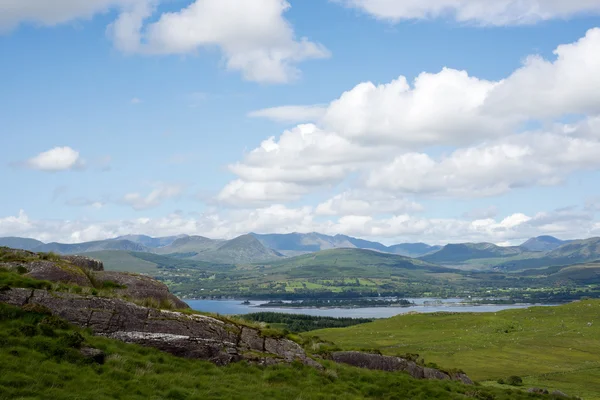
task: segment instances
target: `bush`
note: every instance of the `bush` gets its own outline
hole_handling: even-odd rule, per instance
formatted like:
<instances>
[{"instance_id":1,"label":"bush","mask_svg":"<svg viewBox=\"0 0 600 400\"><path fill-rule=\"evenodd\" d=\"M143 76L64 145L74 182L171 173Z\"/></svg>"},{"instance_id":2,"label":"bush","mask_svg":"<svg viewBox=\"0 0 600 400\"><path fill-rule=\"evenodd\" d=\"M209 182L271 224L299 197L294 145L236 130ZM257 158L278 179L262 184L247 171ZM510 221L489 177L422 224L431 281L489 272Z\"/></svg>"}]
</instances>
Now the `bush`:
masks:
<instances>
[{"instance_id":1,"label":"bush","mask_svg":"<svg viewBox=\"0 0 600 400\"><path fill-rule=\"evenodd\" d=\"M505 384L505 382L503 378L501 378L497 380L497 383L503 385Z\"/></svg>"},{"instance_id":2,"label":"bush","mask_svg":"<svg viewBox=\"0 0 600 400\"><path fill-rule=\"evenodd\" d=\"M521 377L517 376L511 376L507 379L506 383L509 385L514 386L521 386L523 383L523 381Z\"/></svg>"}]
</instances>

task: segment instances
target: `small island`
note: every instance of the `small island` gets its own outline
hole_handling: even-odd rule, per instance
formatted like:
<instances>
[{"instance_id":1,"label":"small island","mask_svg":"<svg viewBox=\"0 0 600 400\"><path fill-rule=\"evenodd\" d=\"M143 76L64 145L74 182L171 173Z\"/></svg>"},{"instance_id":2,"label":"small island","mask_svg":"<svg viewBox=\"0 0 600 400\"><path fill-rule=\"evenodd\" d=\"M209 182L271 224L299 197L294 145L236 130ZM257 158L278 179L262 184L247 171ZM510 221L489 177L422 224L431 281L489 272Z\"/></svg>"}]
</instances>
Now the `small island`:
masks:
<instances>
[{"instance_id":1,"label":"small island","mask_svg":"<svg viewBox=\"0 0 600 400\"><path fill-rule=\"evenodd\" d=\"M279 300L273 300L258 306L259 307L272 308L354 308L377 307L407 307L414 306L416 303L403 299L363 299L360 298L356 299L315 299L286 302Z\"/></svg>"}]
</instances>

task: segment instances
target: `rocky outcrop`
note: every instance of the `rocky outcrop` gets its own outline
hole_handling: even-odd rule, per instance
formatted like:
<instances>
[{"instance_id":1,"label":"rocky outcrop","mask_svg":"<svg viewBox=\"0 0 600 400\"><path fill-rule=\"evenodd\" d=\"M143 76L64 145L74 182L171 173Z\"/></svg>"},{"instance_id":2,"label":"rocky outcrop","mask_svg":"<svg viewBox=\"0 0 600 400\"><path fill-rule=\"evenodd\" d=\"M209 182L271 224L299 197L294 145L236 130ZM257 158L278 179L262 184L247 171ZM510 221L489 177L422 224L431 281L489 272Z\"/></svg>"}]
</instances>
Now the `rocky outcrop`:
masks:
<instances>
[{"instance_id":1,"label":"rocky outcrop","mask_svg":"<svg viewBox=\"0 0 600 400\"><path fill-rule=\"evenodd\" d=\"M163 283L147 276L129 273L102 271L94 274L96 281L101 284L108 283L112 283L122 287L114 289L118 294L124 297L128 297L134 299L153 299L165 306L170 306L164 308L179 308L177 309L190 308L187 304L169 292L168 287Z\"/></svg>"},{"instance_id":2,"label":"rocky outcrop","mask_svg":"<svg viewBox=\"0 0 600 400\"><path fill-rule=\"evenodd\" d=\"M34 261L21 265L28 270L28 276L37 279L60 283L73 284L84 287L91 287L92 283L87 275L77 266L67 263L61 263L50 261Z\"/></svg>"},{"instance_id":3,"label":"rocky outcrop","mask_svg":"<svg viewBox=\"0 0 600 400\"><path fill-rule=\"evenodd\" d=\"M462 373L449 373L431 368L423 367L411 361L402 358L382 355L351 351L346 352L335 352L330 355L333 361L371 370L379 370L391 372L402 371L406 372L414 378L419 379L453 380L463 382L461 383L472 385L473 383L469 377Z\"/></svg>"},{"instance_id":4,"label":"rocky outcrop","mask_svg":"<svg viewBox=\"0 0 600 400\"><path fill-rule=\"evenodd\" d=\"M81 268L85 268L92 271L104 271L104 267L102 262L91 258L82 256L74 255L68 255L66 256L60 256L65 260L76 266Z\"/></svg>"},{"instance_id":5,"label":"rocky outcrop","mask_svg":"<svg viewBox=\"0 0 600 400\"><path fill-rule=\"evenodd\" d=\"M147 276L120 272L104 271L103 263L87 257L75 255L69 256L60 256L53 254L37 253L21 250L2 248L2 252L8 255L12 261L2 263L2 267L13 269L24 269L27 275L36 279L98 289L112 289L116 295L124 298L153 304L162 308L181 309L190 308L187 304L169 292L168 288L165 284Z\"/></svg>"},{"instance_id":6,"label":"rocky outcrop","mask_svg":"<svg viewBox=\"0 0 600 400\"><path fill-rule=\"evenodd\" d=\"M220 365L242 360L262 364L287 363L297 361L319 368L320 364L311 359L297 343L285 338L263 337L260 330L207 316L143 307L121 299L79 295L41 290L19 289L10 289L0 292L0 301L17 306L22 306L35 304L46 308L56 315L82 328L90 328L97 334L123 341L157 348L178 356L208 360Z\"/></svg>"}]
</instances>

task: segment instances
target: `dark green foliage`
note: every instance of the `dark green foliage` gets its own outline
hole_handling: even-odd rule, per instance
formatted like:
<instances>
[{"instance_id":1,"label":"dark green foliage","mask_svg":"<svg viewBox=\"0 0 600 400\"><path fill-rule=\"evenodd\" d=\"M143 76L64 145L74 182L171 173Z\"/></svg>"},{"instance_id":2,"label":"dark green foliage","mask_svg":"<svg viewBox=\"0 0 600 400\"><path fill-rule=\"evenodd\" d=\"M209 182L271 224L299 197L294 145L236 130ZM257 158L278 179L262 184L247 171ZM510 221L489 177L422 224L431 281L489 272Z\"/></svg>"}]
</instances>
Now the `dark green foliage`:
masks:
<instances>
[{"instance_id":1,"label":"dark green foliage","mask_svg":"<svg viewBox=\"0 0 600 400\"><path fill-rule=\"evenodd\" d=\"M514 386L519 386L523 385L523 381L521 377L513 375L513 376L508 377L507 381L505 382L509 385Z\"/></svg>"},{"instance_id":2,"label":"dark green foliage","mask_svg":"<svg viewBox=\"0 0 600 400\"><path fill-rule=\"evenodd\" d=\"M325 317L305 315L298 315L282 313L266 312L248 314L239 316L246 320L256 322L264 322L270 324L277 324L278 327L282 327L291 332L299 333L319 329L345 327L374 321L372 319L360 318L341 318Z\"/></svg>"},{"instance_id":3,"label":"dark green foliage","mask_svg":"<svg viewBox=\"0 0 600 400\"><path fill-rule=\"evenodd\" d=\"M20 274L19 273L10 271L4 268L0 268L0 288L5 287L25 288L42 289L50 289L52 286L51 282L34 279Z\"/></svg>"},{"instance_id":4,"label":"dark green foliage","mask_svg":"<svg viewBox=\"0 0 600 400\"><path fill-rule=\"evenodd\" d=\"M97 400L120 399L203 399L350 399L436 399L494 398L498 400L512 400L544 398L538 395L490 388L479 391L495 397L473 397L474 388L456 382L415 380L406 375L365 370L326 362L324 371L298 364L266 367L251 366L245 363L232 364L226 367L217 367L211 363L175 357L157 350L123 343L105 338L89 336L86 332L73 329L54 328L53 334L41 325L60 325L46 315L26 312L20 309L0 304L0 398L71 399L92 399ZM101 350L107 354L104 365L96 364L83 357L77 349L83 339L86 345ZM36 326L40 329L37 335L27 336L17 332L20 326Z\"/></svg>"},{"instance_id":5,"label":"dark green foliage","mask_svg":"<svg viewBox=\"0 0 600 400\"><path fill-rule=\"evenodd\" d=\"M126 289L126 286L117 283L109 280L105 280L107 281L103 281L101 285L100 285L102 289Z\"/></svg>"}]
</instances>

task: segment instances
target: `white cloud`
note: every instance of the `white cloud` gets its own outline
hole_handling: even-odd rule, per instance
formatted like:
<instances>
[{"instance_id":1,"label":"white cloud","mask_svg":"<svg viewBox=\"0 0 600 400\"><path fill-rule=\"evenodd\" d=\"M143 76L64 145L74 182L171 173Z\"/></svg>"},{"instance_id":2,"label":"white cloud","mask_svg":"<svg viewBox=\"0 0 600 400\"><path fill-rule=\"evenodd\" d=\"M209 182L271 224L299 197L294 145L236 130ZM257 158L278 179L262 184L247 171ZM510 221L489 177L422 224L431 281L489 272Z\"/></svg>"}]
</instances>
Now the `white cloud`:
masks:
<instances>
[{"instance_id":1,"label":"white cloud","mask_svg":"<svg viewBox=\"0 0 600 400\"><path fill-rule=\"evenodd\" d=\"M135 97L130 100L130 102L131 104L136 105L141 103L142 101L142 100L136 97Z\"/></svg>"},{"instance_id":2,"label":"white cloud","mask_svg":"<svg viewBox=\"0 0 600 400\"><path fill-rule=\"evenodd\" d=\"M449 156L436 160L424 153L407 153L397 157L392 162L373 169L369 172L366 184L369 188L404 193L418 193L467 197L488 196L496 196L515 188L557 184L574 171L589 169L600 169L600 141L568 136L558 133L528 133L511 136L488 144L457 150Z\"/></svg>"},{"instance_id":3,"label":"white cloud","mask_svg":"<svg viewBox=\"0 0 600 400\"><path fill-rule=\"evenodd\" d=\"M399 198L393 195L372 191L350 190L337 195L318 205L315 211L316 215L337 216L345 216L349 215L360 216L367 216L385 214L393 214L423 211L424 207L413 201L403 198Z\"/></svg>"},{"instance_id":4,"label":"white cloud","mask_svg":"<svg viewBox=\"0 0 600 400\"><path fill-rule=\"evenodd\" d=\"M278 182L249 182L239 179L227 184L218 195L216 199L219 202L227 205L239 207L245 207L276 202L286 202L295 200L307 193L307 189L300 185L292 183Z\"/></svg>"},{"instance_id":5,"label":"white cloud","mask_svg":"<svg viewBox=\"0 0 600 400\"><path fill-rule=\"evenodd\" d=\"M294 200L312 189L338 183L359 166L388 151L380 148L366 148L353 144L335 134L323 131L311 124L306 124L284 132L278 140L272 137L262 142L261 146L248 153L242 162L230 165L230 170L240 178L227 185L219 195L217 200L237 204Z\"/></svg>"},{"instance_id":6,"label":"white cloud","mask_svg":"<svg viewBox=\"0 0 600 400\"><path fill-rule=\"evenodd\" d=\"M378 18L396 22L401 20L428 19L443 17L451 17L460 22L471 22L483 25L509 25L530 24L540 21L568 18L578 14L589 13L598 14L600 10L600 4L595 0L575 0L571 1L557 0L497 0L491 1L475 0L334 0L344 4L349 7L354 7L362 10Z\"/></svg>"},{"instance_id":7,"label":"white cloud","mask_svg":"<svg viewBox=\"0 0 600 400\"><path fill-rule=\"evenodd\" d=\"M255 0L249 1L227 0L197 0L180 10L161 14L154 22L146 23L156 12L162 0L87 0L83 1L63 0L0 0L0 29L11 29L22 23L31 23L47 26L51 26L75 20L91 18L97 14L115 10L118 14L116 20L108 26L107 32L119 50L130 53L157 54L193 54L202 49L218 48L222 52L226 68L233 71L240 71L246 80L271 83L281 83L293 80L300 75L297 64L305 60L329 57L329 52L323 45L310 41L306 38L296 38L293 28L283 15L291 6L286 0Z\"/></svg>"},{"instance_id":8,"label":"white cloud","mask_svg":"<svg viewBox=\"0 0 600 400\"><path fill-rule=\"evenodd\" d=\"M319 105L311 105L309 106L284 106L269 108L253 111L248 114L249 117L258 118L266 118L277 122L292 123L299 123L316 122L322 117L323 117L326 111L326 107Z\"/></svg>"},{"instance_id":9,"label":"white cloud","mask_svg":"<svg viewBox=\"0 0 600 400\"><path fill-rule=\"evenodd\" d=\"M76 242L106 239L133 233L161 236L184 234L194 234L217 238L230 238L251 232L263 233L318 232L334 235L345 234L372 240L381 240L388 244L421 241L432 244L468 242L519 243L529 238L543 234L554 235L564 239L569 239L589 237L600 232L600 225L590 214L575 210L562 210L550 212L541 212L532 216L517 213L498 220L492 218L472 221L460 219L422 218L402 214L380 219L369 216L348 215L332 221L320 221L311 207L289 208L279 205L256 209L212 212L197 215L174 213L158 218L141 218L129 220L117 220L100 222L87 220L32 220L23 210L16 216L0 217L0 236L13 236L32 237L43 241Z\"/></svg>"},{"instance_id":10,"label":"white cloud","mask_svg":"<svg viewBox=\"0 0 600 400\"><path fill-rule=\"evenodd\" d=\"M83 1L63 0L0 0L0 28L13 28L21 23L32 23L47 26L52 26L80 19L90 19L95 15L101 13L105 13L114 8L123 9L129 9L133 7L138 3L144 3L148 0L87 0Z\"/></svg>"},{"instance_id":11,"label":"white cloud","mask_svg":"<svg viewBox=\"0 0 600 400\"><path fill-rule=\"evenodd\" d=\"M176 184L161 184L163 183L155 185L155 189L145 196L136 192L127 194L122 198L121 202L130 206L136 210L144 210L160 206L164 201L180 197L186 188L182 185Z\"/></svg>"},{"instance_id":12,"label":"white cloud","mask_svg":"<svg viewBox=\"0 0 600 400\"><path fill-rule=\"evenodd\" d=\"M251 2L240 2L236 0L197 0L180 11L162 14L158 20L143 27L143 21L152 14L151 7L142 6L129 13L122 14L110 30L120 48L125 51L153 54L187 54L194 53L201 48L216 46L222 51L227 69L241 72L247 80L260 82L279 83L287 82L298 77L299 71L294 65L304 60L329 57L329 52L324 46L310 41L306 38L296 39L291 25L282 15L291 7L286 0L255 0Z\"/></svg>"},{"instance_id":13,"label":"white cloud","mask_svg":"<svg viewBox=\"0 0 600 400\"><path fill-rule=\"evenodd\" d=\"M558 184L575 171L600 169L600 117L600 39L600 29L592 29L578 42L557 47L555 61L530 56L524 65L505 79L490 81L471 76L466 72L446 68L437 74L421 73L411 86L404 76L386 84L361 83L330 104L322 118L314 124L300 125L283 133L279 138L271 137L229 169L238 177L237 187L252 187L256 182L279 188L270 201L277 202L295 199L325 187L346 183L356 189L356 183L401 197L406 194L458 196L462 197L495 196L517 188ZM260 202L269 203L269 191L237 190L253 200L252 193L260 192ZM555 122L572 115L586 116L583 122L561 125ZM545 128L537 132L522 132L524 125L534 121ZM260 115L276 117L281 110L304 111L292 108L261 110ZM294 190L288 195L282 193L286 187ZM431 155L435 146L438 154Z\"/></svg>"},{"instance_id":14,"label":"white cloud","mask_svg":"<svg viewBox=\"0 0 600 400\"><path fill-rule=\"evenodd\" d=\"M43 153L41 153L34 157L22 163L26 167L28 168L42 171L53 172L70 170L84 167L84 162L80 157L79 152L69 147L56 147Z\"/></svg>"}]
</instances>

